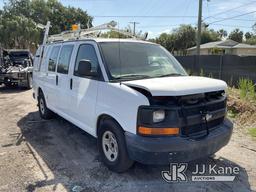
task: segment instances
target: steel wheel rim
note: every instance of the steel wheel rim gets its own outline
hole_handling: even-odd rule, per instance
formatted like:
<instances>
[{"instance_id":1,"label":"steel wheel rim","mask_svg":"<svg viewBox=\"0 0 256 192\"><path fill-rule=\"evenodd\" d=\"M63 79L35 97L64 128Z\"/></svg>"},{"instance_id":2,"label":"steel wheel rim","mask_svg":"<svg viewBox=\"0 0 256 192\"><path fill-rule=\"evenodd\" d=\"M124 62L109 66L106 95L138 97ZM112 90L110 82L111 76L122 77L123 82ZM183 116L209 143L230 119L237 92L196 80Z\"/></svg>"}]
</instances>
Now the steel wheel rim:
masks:
<instances>
[{"instance_id":1,"label":"steel wheel rim","mask_svg":"<svg viewBox=\"0 0 256 192\"><path fill-rule=\"evenodd\" d=\"M40 108L40 110L43 115L45 111L44 102L42 98L41 97L39 102Z\"/></svg>"},{"instance_id":2,"label":"steel wheel rim","mask_svg":"<svg viewBox=\"0 0 256 192\"><path fill-rule=\"evenodd\" d=\"M118 156L118 146L116 138L114 134L110 131L106 131L106 133L105 131L102 137L102 146L104 154L107 159L112 162L116 160Z\"/></svg>"}]
</instances>

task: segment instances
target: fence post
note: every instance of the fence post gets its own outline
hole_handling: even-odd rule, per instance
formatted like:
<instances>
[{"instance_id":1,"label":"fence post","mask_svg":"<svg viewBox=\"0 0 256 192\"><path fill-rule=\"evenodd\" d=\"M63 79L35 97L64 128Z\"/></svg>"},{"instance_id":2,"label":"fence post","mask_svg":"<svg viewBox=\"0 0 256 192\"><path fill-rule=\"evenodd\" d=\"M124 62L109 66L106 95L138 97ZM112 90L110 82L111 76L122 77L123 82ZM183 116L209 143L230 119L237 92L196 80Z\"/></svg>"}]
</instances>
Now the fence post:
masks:
<instances>
[{"instance_id":1,"label":"fence post","mask_svg":"<svg viewBox=\"0 0 256 192\"><path fill-rule=\"evenodd\" d=\"M222 79L222 71L223 59L223 55L220 55L220 61L219 74L219 79Z\"/></svg>"}]
</instances>

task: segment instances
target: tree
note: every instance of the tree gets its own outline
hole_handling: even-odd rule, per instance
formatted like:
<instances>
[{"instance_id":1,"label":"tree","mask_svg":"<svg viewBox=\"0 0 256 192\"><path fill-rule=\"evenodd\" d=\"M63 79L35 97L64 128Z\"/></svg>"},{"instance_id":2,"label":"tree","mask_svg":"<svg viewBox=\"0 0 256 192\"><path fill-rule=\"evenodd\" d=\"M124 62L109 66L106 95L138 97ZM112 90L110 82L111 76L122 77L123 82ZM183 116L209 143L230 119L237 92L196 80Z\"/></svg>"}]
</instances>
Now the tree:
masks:
<instances>
[{"instance_id":1,"label":"tree","mask_svg":"<svg viewBox=\"0 0 256 192\"><path fill-rule=\"evenodd\" d=\"M241 30L237 28L238 29L236 29L231 32L230 31L229 38L230 39L240 43L243 41L243 31L241 31Z\"/></svg>"},{"instance_id":2,"label":"tree","mask_svg":"<svg viewBox=\"0 0 256 192\"><path fill-rule=\"evenodd\" d=\"M253 33L250 32L246 32L245 35L246 40L248 40L253 37Z\"/></svg>"},{"instance_id":3,"label":"tree","mask_svg":"<svg viewBox=\"0 0 256 192\"><path fill-rule=\"evenodd\" d=\"M34 45L39 41L40 37L40 32L38 28L37 28L32 20L27 18L23 16L14 16L3 19L0 20L0 41L5 48L23 48L21 49L29 48Z\"/></svg>"},{"instance_id":4,"label":"tree","mask_svg":"<svg viewBox=\"0 0 256 192\"><path fill-rule=\"evenodd\" d=\"M227 37L228 35L227 31L223 29L221 29L217 31L217 33L221 39Z\"/></svg>"},{"instance_id":5,"label":"tree","mask_svg":"<svg viewBox=\"0 0 256 192\"><path fill-rule=\"evenodd\" d=\"M176 51L181 51L183 55L186 55L186 49L191 47L195 45L195 40L196 32L195 28L194 28L190 25L180 25L180 27L176 29L173 30L174 40L174 47Z\"/></svg>"},{"instance_id":6,"label":"tree","mask_svg":"<svg viewBox=\"0 0 256 192\"><path fill-rule=\"evenodd\" d=\"M201 36L201 44L208 43L208 42L212 42L221 40L219 36L218 32L217 32L212 29L208 30L209 29L206 29L202 31Z\"/></svg>"},{"instance_id":7,"label":"tree","mask_svg":"<svg viewBox=\"0 0 256 192\"><path fill-rule=\"evenodd\" d=\"M158 38L156 38L155 42L161 45L167 49L168 51L172 52L174 51L175 37L173 34L162 33Z\"/></svg>"},{"instance_id":8,"label":"tree","mask_svg":"<svg viewBox=\"0 0 256 192\"><path fill-rule=\"evenodd\" d=\"M50 34L54 34L59 33L65 30L68 30L70 25L80 23L81 28L87 28L87 26L91 27L93 18L80 8L68 7L63 6L59 1L55 0L9 0L0 11L0 42L4 47L9 48L29 48L33 44L38 45L42 39L43 34L41 30L36 28L36 23L45 24L50 20L52 26L50 30Z\"/></svg>"}]
</instances>

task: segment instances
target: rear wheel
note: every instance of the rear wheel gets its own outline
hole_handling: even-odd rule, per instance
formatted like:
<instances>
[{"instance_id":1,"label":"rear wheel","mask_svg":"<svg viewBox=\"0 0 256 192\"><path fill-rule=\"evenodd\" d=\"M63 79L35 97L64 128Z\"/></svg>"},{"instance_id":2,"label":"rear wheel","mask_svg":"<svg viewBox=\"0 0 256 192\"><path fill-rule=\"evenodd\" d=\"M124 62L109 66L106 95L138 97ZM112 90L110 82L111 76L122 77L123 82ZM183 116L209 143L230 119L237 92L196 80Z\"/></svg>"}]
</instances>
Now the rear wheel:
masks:
<instances>
[{"instance_id":1,"label":"rear wheel","mask_svg":"<svg viewBox=\"0 0 256 192\"><path fill-rule=\"evenodd\" d=\"M49 109L47 107L44 96L42 92L40 92L38 98L38 103L39 111L41 118L46 119L51 119L53 116L53 112Z\"/></svg>"},{"instance_id":2,"label":"rear wheel","mask_svg":"<svg viewBox=\"0 0 256 192\"><path fill-rule=\"evenodd\" d=\"M105 119L100 125L98 135L98 145L101 158L104 164L111 170L115 172L123 172L130 168L133 164L133 162L129 157L127 151L126 145L125 138L123 131L119 124L114 121L110 119Z\"/></svg>"}]
</instances>

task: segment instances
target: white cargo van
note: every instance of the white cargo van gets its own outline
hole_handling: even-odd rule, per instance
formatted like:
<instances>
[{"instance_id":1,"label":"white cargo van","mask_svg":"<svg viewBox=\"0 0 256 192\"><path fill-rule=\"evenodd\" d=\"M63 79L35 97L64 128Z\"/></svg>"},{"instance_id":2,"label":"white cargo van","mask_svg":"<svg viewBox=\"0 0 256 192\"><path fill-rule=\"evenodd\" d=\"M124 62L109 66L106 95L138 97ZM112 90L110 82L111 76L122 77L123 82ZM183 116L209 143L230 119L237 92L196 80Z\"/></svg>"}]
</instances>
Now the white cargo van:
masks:
<instances>
[{"instance_id":1,"label":"white cargo van","mask_svg":"<svg viewBox=\"0 0 256 192\"><path fill-rule=\"evenodd\" d=\"M147 164L167 164L171 162L186 162L211 155L227 144L231 136L233 126L231 122L225 118L226 112L226 93L227 85L224 81L203 77L189 76L174 57L160 45L140 40L87 38L88 39L55 42L44 45L44 51L41 46L36 54L33 79L34 98L38 100L39 111L42 118L46 119L51 118L53 112L61 116L97 138L99 150L102 160L109 169L118 172L126 171L136 161Z\"/></svg>"}]
</instances>

